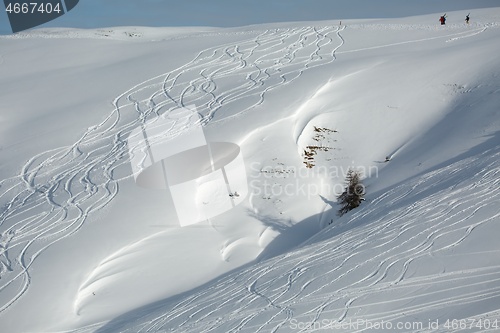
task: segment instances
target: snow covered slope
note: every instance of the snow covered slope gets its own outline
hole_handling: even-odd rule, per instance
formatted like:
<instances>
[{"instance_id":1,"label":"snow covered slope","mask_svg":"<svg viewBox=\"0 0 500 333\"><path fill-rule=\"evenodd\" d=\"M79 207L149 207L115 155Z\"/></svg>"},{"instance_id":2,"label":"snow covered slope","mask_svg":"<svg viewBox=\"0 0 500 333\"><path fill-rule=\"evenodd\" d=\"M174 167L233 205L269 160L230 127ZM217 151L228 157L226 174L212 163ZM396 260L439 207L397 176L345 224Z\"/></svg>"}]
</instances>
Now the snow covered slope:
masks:
<instances>
[{"instance_id":1,"label":"snow covered slope","mask_svg":"<svg viewBox=\"0 0 500 333\"><path fill-rule=\"evenodd\" d=\"M239 28L174 28L46 29L1 38L0 175L0 324L7 332L269 332L318 331L340 325L343 331L373 330L376 324L392 325L395 331L455 331L446 322L500 325L500 248L496 240L500 226L500 59L500 9L474 10L470 26L462 22L469 10L450 12L447 26L437 26L440 13L406 18L266 24ZM250 192L244 203L216 218L188 228L179 228L169 192L142 189L133 182L126 137L139 125L153 119L174 119L176 107L196 105L208 140L236 142L243 151ZM338 218L335 200L349 166L364 171L368 198L359 209ZM303 153L316 150L312 163Z\"/></svg>"}]
</instances>

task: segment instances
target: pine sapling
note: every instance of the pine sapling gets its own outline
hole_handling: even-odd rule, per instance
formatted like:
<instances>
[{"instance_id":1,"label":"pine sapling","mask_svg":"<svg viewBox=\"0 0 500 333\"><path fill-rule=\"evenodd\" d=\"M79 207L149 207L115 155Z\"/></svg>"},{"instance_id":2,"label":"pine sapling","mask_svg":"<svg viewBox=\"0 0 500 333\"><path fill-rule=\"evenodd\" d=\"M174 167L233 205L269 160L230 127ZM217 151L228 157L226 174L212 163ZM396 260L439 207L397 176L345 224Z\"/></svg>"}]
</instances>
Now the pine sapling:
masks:
<instances>
[{"instance_id":1,"label":"pine sapling","mask_svg":"<svg viewBox=\"0 0 500 333\"><path fill-rule=\"evenodd\" d=\"M360 173L350 168L346 176L346 186L344 192L337 197L339 203L341 207L338 211L338 215L341 216L353 209L358 207L364 199L365 189L364 185L361 182L361 177Z\"/></svg>"}]
</instances>

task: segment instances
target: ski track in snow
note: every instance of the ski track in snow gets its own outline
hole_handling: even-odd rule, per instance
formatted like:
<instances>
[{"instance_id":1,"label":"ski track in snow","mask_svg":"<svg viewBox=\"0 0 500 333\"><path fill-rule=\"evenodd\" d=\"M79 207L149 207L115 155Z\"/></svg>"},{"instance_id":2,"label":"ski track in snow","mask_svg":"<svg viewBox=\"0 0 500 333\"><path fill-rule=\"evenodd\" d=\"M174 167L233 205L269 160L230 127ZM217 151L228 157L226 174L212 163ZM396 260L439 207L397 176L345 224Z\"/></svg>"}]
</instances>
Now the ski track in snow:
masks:
<instances>
[{"instance_id":1,"label":"ski track in snow","mask_svg":"<svg viewBox=\"0 0 500 333\"><path fill-rule=\"evenodd\" d=\"M445 42L450 42L465 38L473 37L481 33L486 31L490 27L494 27L498 25L492 24L486 24L486 25L471 31L464 31L456 33L453 33L441 36L437 36L419 39L413 40L409 40L393 43L374 46L370 47L360 48L357 49L338 52L338 54L343 54L371 50L379 49L383 48L403 45L408 44L424 42L446 38L448 38Z\"/></svg>"},{"instance_id":2,"label":"ski track in snow","mask_svg":"<svg viewBox=\"0 0 500 333\"><path fill-rule=\"evenodd\" d=\"M22 168L20 175L0 181L0 291L1 295L0 314L17 301L29 288L31 281L30 268L39 256L51 245L76 233L88 221L90 216L105 208L119 192L119 181L132 178L128 156L127 136L133 129L151 119L168 118L175 108L196 105L202 123L225 121L264 103L266 94L297 79L308 69L330 63L335 60L335 52L343 43L339 33L345 28L332 26L266 30L249 39L203 50L191 61L176 69L143 82L120 95L114 101L114 109L104 121L87 129L78 141L71 145L43 152L30 159ZM238 113L231 109L232 104L238 100ZM211 120L220 113L220 119Z\"/></svg>"},{"instance_id":3,"label":"ski track in snow","mask_svg":"<svg viewBox=\"0 0 500 333\"><path fill-rule=\"evenodd\" d=\"M303 248L229 275L205 288L198 289L176 303L166 303L165 307L137 310L144 314L130 321L126 328L109 324L96 332L102 333L123 332L289 332L291 319L314 324L326 320L333 322L355 322L359 319L375 322L396 322L415 318L425 324L433 310L441 309L445 305L449 308L491 300L500 301L500 265L496 263L447 270L436 267L430 272L415 276L415 270L421 258L451 256L477 229L498 223L500 217L500 145L480 154L427 173L407 183L396 186L374 199L343 224L335 225L316 236ZM465 319L500 319L500 311L496 310ZM487 213L485 219L472 219L483 211ZM446 320L442 320L439 332L449 331L443 326ZM316 330L297 329L297 332L311 332Z\"/></svg>"},{"instance_id":4,"label":"ski track in snow","mask_svg":"<svg viewBox=\"0 0 500 333\"><path fill-rule=\"evenodd\" d=\"M455 165L427 174L412 184L399 186L383 194L360 212L352 215L351 223L379 216L361 228L354 228L331 240L321 240L294 253L272 259L268 265L245 269L230 276L231 284L222 281L208 290L196 292L174 305L153 313L145 320L123 332L179 331L188 332L275 332L286 328L292 318L316 322L326 317L339 320L356 319L356 313L378 295L396 290L399 296L389 302L395 309L367 315L362 318L396 320L403 314L417 314L442 305L431 302L414 306L404 297L405 291L428 285L439 285L444 291L453 289L453 282L466 280L478 286L500 280L499 268L494 266L418 277L411 276L411 267L420 257L438 254L460 246L476 229L499 218L499 152L462 165ZM177 108L196 104L202 124L225 121L264 103L266 94L300 78L305 70L334 62L338 48L345 44L340 32L346 27L304 27L300 28L267 30L249 39L203 50L191 61L176 69L138 84L115 99L114 109L104 121L87 129L80 139L72 145L43 152L30 159L22 168L20 175L0 181L0 292L3 296L0 313L7 309L26 293L31 283L30 268L39 256L51 245L76 233L93 215L106 207L119 192L119 182L131 178L126 138L133 129L149 120L168 117ZM458 183L464 179L464 186L453 186L423 199L415 200L420 193L430 190L449 174L459 174L471 166L478 166L474 183L467 183L469 177L456 178ZM500 287L476 291L464 291L442 301L454 304L500 296ZM484 209L497 210L489 219L474 225L468 223L470 218ZM387 206L404 200L414 200L408 208L397 209L384 216ZM459 33L438 38L456 39L473 36ZM239 101L237 113L230 108L235 101ZM95 325L78 331L95 331ZM300 305L302 314L296 315L294 309ZM374 254L368 258L361 256L366 252ZM374 247L375 252L365 250L367 246ZM330 233L343 226L335 226ZM356 281L352 276L363 276ZM498 312L490 315L499 317Z\"/></svg>"}]
</instances>

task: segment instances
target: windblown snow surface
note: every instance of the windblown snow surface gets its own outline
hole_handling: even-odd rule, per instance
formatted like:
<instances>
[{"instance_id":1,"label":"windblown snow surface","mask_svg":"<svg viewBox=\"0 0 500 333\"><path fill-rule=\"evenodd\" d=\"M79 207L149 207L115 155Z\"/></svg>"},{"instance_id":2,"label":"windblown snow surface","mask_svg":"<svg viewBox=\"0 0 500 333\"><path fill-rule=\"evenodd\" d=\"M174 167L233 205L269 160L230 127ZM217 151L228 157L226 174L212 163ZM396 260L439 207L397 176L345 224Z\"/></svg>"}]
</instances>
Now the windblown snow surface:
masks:
<instances>
[{"instance_id":1,"label":"windblown snow surface","mask_svg":"<svg viewBox=\"0 0 500 333\"><path fill-rule=\"evenodd\" d=\"M437 25L441 13L403 18L280 23L231 28L173 28L43 29L0 37L0 332L136 332L235 332L398 331L403 332L500 331L500 7L477 9L448 12L447 26ZM127 138L131 131L151 119L175 119L175 108L196 105L208 141L228 141L241 145L250 193L241 205L207 222L180 229L169 192L143 189L135 185L129 160ZM351 167L363 171L367 197L359 208L338 218L336 197L342 190L345 173ZM306 160L305 151L316 150L312 160ZM471 11L471 23L466 25L463 18Z\"/></svg>"}]
</instances>

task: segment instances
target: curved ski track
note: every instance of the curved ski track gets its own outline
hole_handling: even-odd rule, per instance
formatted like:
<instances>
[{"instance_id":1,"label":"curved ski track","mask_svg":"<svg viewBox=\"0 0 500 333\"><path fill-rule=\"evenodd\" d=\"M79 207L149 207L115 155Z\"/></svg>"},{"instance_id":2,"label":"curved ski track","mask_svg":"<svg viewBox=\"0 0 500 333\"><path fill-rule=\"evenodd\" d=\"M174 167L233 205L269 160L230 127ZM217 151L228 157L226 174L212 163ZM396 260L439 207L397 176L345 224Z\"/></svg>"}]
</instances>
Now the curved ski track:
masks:
<instances>
[{"instance_id":1,"label":"curved ski track","mask_svg":"<svg viewBox=\"0 0 500 333\"><path fill-rule=\"evenodd\" d=\"M0 314L17 301L28 290L31 281L30 268L40 254L53 244L76 233L88 221L90 216L106 207L119 192L119 181L131 178L128 155L127 138L131 131L145 122L159 117L176 119L174 109L195 104L202 117L200 121L204 125L220 114L218 121L226 120L264 103L266 94L297 79L308 69L335 61L335 51L344 43L340 36L341 27L304 27L292 29L279 29L256 32L254 38L203 50L192 60L181 67L138 84L115 99L114 109L104 121L87 129L80 139L72 145L43 152L30 159L22 168L20 175L0 181L0 296Z\"/></svg>"},{"instance_id":2,"label":"curved ski track","mask_svg":"<svg viewBox=\"0 0 500 333\"><path fill-rule=\"evenodd\" d=\"M426 174L407 183L399 185L375 198L343 224L336 225L315 237L305 246L295 251L234 273L195 291L178 301L166 301L165 305L137 310L136 314L126 314L127 326L122 328L119 319L101 328L97 333L126 332L140 333L147 332L289 332L292 319L305 323L338 322L363 320L393 322L420 318L425 325L434 310L446 307L469 305L487 300L498 303L500 299L500 261L476 267L459 267L455 269L437 265L428 271L419 265L419 260L453 256L477 229L497 224L500 219L500 145L490 150ZM464 319L500 318L498 307L492 311ZM319 329L293 330L299 332L323 331ZM443 319L438 331L445 332ZM477 214L483 214L481 219L473 219ZM417 267L425 271L418 274Z\"/></svg>"}]
</instances>

